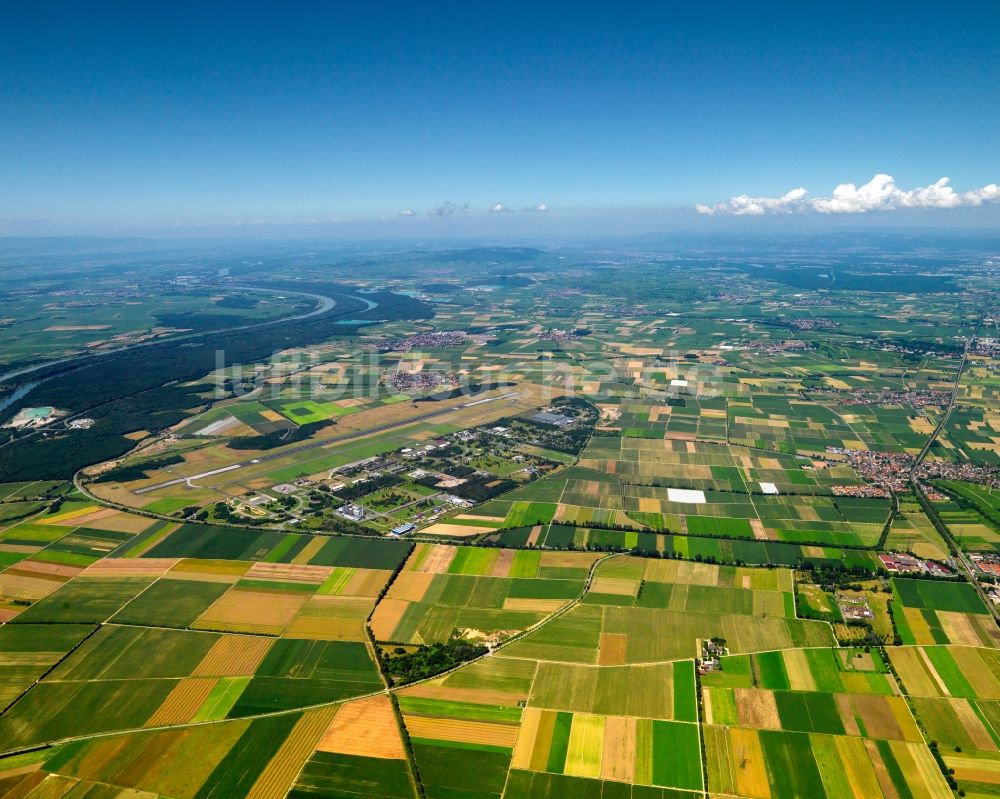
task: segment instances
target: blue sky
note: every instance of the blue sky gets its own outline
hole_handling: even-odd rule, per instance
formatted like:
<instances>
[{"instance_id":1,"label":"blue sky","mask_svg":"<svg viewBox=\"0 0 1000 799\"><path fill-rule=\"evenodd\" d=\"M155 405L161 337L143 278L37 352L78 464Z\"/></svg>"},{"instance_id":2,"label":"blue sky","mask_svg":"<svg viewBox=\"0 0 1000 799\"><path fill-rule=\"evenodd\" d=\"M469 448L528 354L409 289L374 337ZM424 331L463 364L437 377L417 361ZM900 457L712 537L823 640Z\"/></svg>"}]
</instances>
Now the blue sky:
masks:
<instances>
[{"instance_id":1,"label":"blue sky","mask_svg":"<svg viewBox=\"0 0 1000 799\"><path fill-rule=\"evenodd\" d=\"M713 207L738 194L775 199L800 186L823 198L841 183L865 184L876 174L889 173L902 193L947 177L960 194L1000 181L1000 4L992 3L544 3L102 3L8 4L0 31L0 186L0 232L224 229L229 226L365 226L390 232L498 229L537 231L635 224L646 230L757 222L735 219L727 205L710 218L693 210L697 202ZM875 211L883 223L1000 224L1000 205L988 201L974 208ZM818 216L813 206L781 209L790 220ZM442 217L427 213L447 202L469 211ZM487 214L496 202L518 213ZM521 213L544 202L548 212Z\"/></svg>"}]
</instances>

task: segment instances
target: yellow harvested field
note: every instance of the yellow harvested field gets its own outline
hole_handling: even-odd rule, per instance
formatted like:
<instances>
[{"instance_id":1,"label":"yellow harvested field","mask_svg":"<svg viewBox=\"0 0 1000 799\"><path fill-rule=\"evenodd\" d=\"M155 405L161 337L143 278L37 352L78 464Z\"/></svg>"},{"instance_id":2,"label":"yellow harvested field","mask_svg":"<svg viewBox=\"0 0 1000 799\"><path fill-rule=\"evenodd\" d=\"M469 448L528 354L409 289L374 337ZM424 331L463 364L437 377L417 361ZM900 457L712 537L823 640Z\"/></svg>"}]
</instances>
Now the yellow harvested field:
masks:
<instances>
[{"instance_id":1,"label":"yellow harvested field","mask_svg":"<svg viewBox=\"0 0 1000 799\"><path fill-rule=\"evenodd\" d=\"M373 603L368 598L324 595L317 595L310 598L288 627L285 633L286 637L316 640L341 640L362 642L366 640L364 625Z\"/></svg>"},{"instance_id":2,"label":"yellow harvested field","mask_svg":"<svg viewBox=\"0 0 1000 799\"><path fill-rule=\"evenodd\" d=\"M909 695L927 697L944 696L950 695L942 689L943 684L938 678L937 680L928 672L923 654L919 647L910 646L894 647L889 651L891 660L902 683Z\"/></svg>"},{"instance_id":3,"label":"yellow harvested field","mask_svg":"<svg viewBox=\"0 0 1000 799\"><path fill-rule=\"evenodd\" d=\"M487 532L489 528L471 525L454 524L446 522L438 522L427 527L421 530L423 534L451 537L470 537Z\"/></svg>"},{"instance_id":4,"label":"yellow harvested field","mask_svg":"<svg viewBox=\"0 0 1000 799\"><path fill-rule=\"evenodd\" d=\"M638 501L639 503L639 511L656 513L661 511L661 503L658 499L650 497L640 497Z\"/></svg>"},{"instance_id":5,"label":"yellow harvested field","mask_svg":"<svg viewBox=\"0 0 1000 799\"><path fill-rule=\"evenodd\" d=\"M318 751L340 754L387 759L405 759L405 753L390 700L385 694L349 702L340 706L316 747Z\"/></svg>"},{"instance_id":6,"label":"yellow harvested field","mask_svg":"<svg viewBox=\"0 0 1000 799\"><path fill-rule=\"evenodd\" d=\"M595 593L635 597L639 586L639 581L625 578L604 577L598 576L593 580L591 590Z\"/></svg>"},{"instance_id":7,"label":"yellow harvested field","mask_svg":"<svg viewBox=\"0 0 1000 799\"><path fill-rule=\"evenodd\" d=\"M418 544L405 568L405 569L438 574L446 573L456 553L455 547L438 544Z\"/></svg>"},{"instance_id":8,"label":"yellow harvested field","mask_svg":"<svg viewBox=\"0 0 1000 799\"><path fill-rule=\"evenodd\" d=\"M301 717L247 794L247 799L283 799L302 767L313 752L318 741L328 727L338 708L334 706L308 711Z\"/></svg>"},{"instance_id":9,"label":"yellow harvested field","mask_svg":"<svg viewBox=\"0 0 1000 799\"><path fill-rule=\"evenodd\" d=\"M920 740L919 733L902 698L867 695L852 695L851 700L851 708L868 736L875 738L897 740ZM902 716L906 729L900 723L898 716Z\"/></svg>"},{"instance_id":10,"label":"yellow harvested field","mask_svg":"<svg viewBox=\"0 0 1000 799\"><path fill-rule=\"evenodd\" d=\"M468 720L433 718L406 715L403 720L411 738L476 743L494 746L513 747L517 738L519 727L514 724L503 724Z\"/></svg>"},{"instance_id":11,"label":"yellow harvested field","mask_svg":"<svg viewBox=\"0 0 1000 799\"><path fill-rule=\"evenodd\" d=\"M981 643L979 633L973 625L971 617L967 613L938 610L936 614L946 635L951 643L975 646Z\"/></svg>"},{"instance_id":12,"label":"yellow harvested field","mask_svg":"<svg viewBox=\"0 0 1000 799\"><path fill-rule=\"evenodd\" d=\"M527 547L533 547L537 544L541 534L542 529L542 525L535 525L532 529L526 543Z\"/></svg>"},{"instance_id":13,"label":"yellow harvested field","mask_svg":"<svg viewBox=\"0 0 1000 799\"><path fill-rule=\"evenodd\" d=\"M511 598L509 597L504 600L503 609L514 611L527 611L549 613L556 611L567 604L567 600L553 599L541 599Z\"/></svg>"},{"instance_id":14,"label":"yellow harvested field","mask_svg":"<svg viewBox=\"0 0 1000 799\"><path fill-rule=\"evenodd\" d=\"M768 799L771 793L761 745L756 730L735 728L730 728L729 733L729 741L732 757L731 766L733 770L735 787L739 794L760 799Z\"/></svg>"},{"instance_id":15,"label":"yellow harvested field","mask_svg":"<svg viewBox=\"0 0 1000 799\"><path fill-rule=\"evenodd\" d=\"M96 513L100 513L103 517L118 512L112 509L108 509L96 504L89 504L84 507L45 516L40 518L36 523L47 525L70 526L80 526L75 520Z\"/></svg>"},{"instance_id":16,"label":"yellow harvested field","mask_svg":"<svg viewBox=\"0 0 1000 799\"><path fill-rule=\"evenodd\" d=\"M515 768L525 770L530 768L532 763L535 745L542 716L542 712L534 708L527 708L523 715L513 752L511 766Z\"/></svg>"},{"instance_id":17,"label":"yellow harvested field","mask_svg":"<svg viewBox=\"0 0 1000 799\"><path fill-rule=\"evenodd\" d=\"M434 573L419 571L402 571L397 577L390 588L388 595L393 599L417 602L422 600L435 577Z\"/></svg>"},{"instance_id":18,"label":"yellow harvested field","mask_svg":"<svg viewBox=\"0 0 1000 799\"><path fill-rule=\"evenodd\" d=\"M934 638L927 621L924 617L920 608L904 607L903 612L906 623L913 633L914 639L917 644L931 644L935 643Z\"/></svg>"},{"instance_id":19,"label":"yellow harvested field","mask_svg":"<svg viewBox=\"0 0 1000 799\"><path fill-rule=\"evenodd\" d=\"M35 601L44 597L56 590L67 578L63 579L25 574L13 568L9 568L0 574L0 595L7 599L15 599Z\"/></svg>"},{"instance_id":20,"label":"yellow harvested field","mask_svg":"<svg viewBox=\"0 0 1000 799\"><path fill-rule=\"evenodd\" d=\"M354 575L340 595L349 596L363 597L374 599L378 596L393 573L389 570L375 569L356 569Z\"/></svg>"},{"instance_id":21,"label":"yellow harvested field","mask_svg":"<svg viewBox=\"0 0 1000 799\"><path fill-rule=\"evenodd\" d=\"M854 799L869 799L880 795L879 781L874 767L866 752L865 742L858 738L851 738L843 736L838 736L834 738L839 756L852 790Z\"/></svg>"},{"instance_id":22,"label":"yellow harvested field","mask_svg":"<svg viewBox=\"0 0 1000 799\"><path fill-rule=\"evenodd\" d=\"M404 693L411 696L451 701L514 707L527 699L527 694L475 688L460 688L428 682L405 689Z\"/></svg>"},{"instance_id":23,"label":"yellow harvested field","mask_svg":"<svg viewBox=\"0 0 1000 799\"><path fill-rule=\"evenodd\" d=\"M980 653L985 653L990 651L979 648L957 647L950 647L950 651L965 678L976 692L976 696L982 699L1000 699L1000 680Z\"/></svg>"},{"instance_id":24,"label":"yellow harvested field","mask_svg":"<svg viewBox=\"0 0 1000 799\"><path fill-rule=\"evenodd\" d=\"M317 590L318 595L340 595L344 594L348 584L353 578L358 569L351 567L333 567L329 575Z\"/></svg>"},{"instance_id":25,"label":"yellow harvested field","mask_svg":"<svg viewBox=\"0 0 1000 799\"><path fill-rule=\"evenodd\" d=\"M509 549L502 549L493 565L491 576L503 578L508 576L515 557L516 551Z\"/></svg>"},{"instance_id":26,"label":"yellow harvested field","mask_svg":"<svg viewBox=\"0 0 1000 799\"><path fill-rule=\"evenodd\" d=\"M597 560L604 556L596 553L578 552L542 551L539 566L547 568L588 568Z\"/></svg>"},{"instance_id":27,"label":"yellow harvested field","mask_svg":"<svg viewBox=\"0 0 1000 799\"><path fill-rule=\"evenodd\" d=\"M117 559L105 558L92 564L81 573L86 577L109 576L119 577L130 576L141 576L160 577L170 570L178 563L178 559L158 558L121 558Z\"/></svg>"},{"instance_id":28,"label":"yellow harvested field","mask_svg":"<svg viewBox=\"0 0 1000 799\"><path fill-rule=\"evenodd\" d=\"M217 678L187 678L179 681L160 706L147 720L144 726L163 726L188 722L202 705L217 682Z\"/></svg>"},{"instance_id":29,"label":"yellow harvested field","mask_svg":"<svg viewBox=\"0 0 1000 799\"><path fill-rule=\"evenodd\" d=\"M296 582L307 584L322 584L332 571L332 567L324 566L288 563L275 563L255 562L245 574L246 579Z\"/></svg>"},{"instance_id":30,"label":"yellow harvested field","mask_svg":"<svg viewBox=\"0 0 1000 799\"><path fill-rule=\"evenodd\" d=\"M528 768L537 771L545 771L551 747L551 741L557 716L553 711L541 711L541 717L538 721Z\"/></svg>"},{"instance_id":31,"label":"yellow harvested field","mask_svg":"<svg viewBox=\"0 0 1000 799\"><path fill-rule=\"evenodd\" d=\"M603 666L622 665L626 662L626 649L628 640L628 636L624 634L609 633L605 633L600 636L598 664Z\"/></svg>"},{"instance_id":32,"label":"yellow harvested field","mask_svg":"<svg viewBox=\"0 0 1000 799\"><path fill-rule=\"evenodd\" d=\"M631 782L634 777L637 735L635 718L613 716L606 719L604 734L604 747L601 762L601 772L599 776L603 779L627 782Z\"/></svg>"},{"instance_id":33,"label":"yellow harvested field","mask_svg":"<svg viewBox=\"0 0 1000 799\"><path fill-rule=\"evenodd\" d=\"M292 564L306 564L321 550L327 541L321 536L314 536L292 560Z\"/></svg>"},{"instance_id":34,"label":"yellow harvested field","mask_svg":"<svg viewBox=\"0 0 1000 799\"><path fill-rule=\"evenodd\" d=\"M122 514L121 512L111 508L101 508L98 510L91 510L90 512L78 515L71 515L61 520L51 521L46 520L39 522L45 524L53 524L68 527L76 527L80 526L93 527L101 530L100 524L102 521ZM155 520L149 519L142 519L148 523L143 526L148 527ZM142 517L130 517L133 518L144 518Z\"/></svg>"},{"instance_id":35,"label":"yellow harvested field","mask_svg":"<svg viewBox=\"0 0 1000 799\"><path fill-rule=\"evenodd\" d=\"M923 795L931 799L950 799L954 796L944 779L928 748L922 743L915 743L899 741L890 741L889 746L902 772L907 778L908 784L912 786L921 786L927 790Z\"/></svg>"},{"instance_id":36,"label":"yellow harvested field","mask_svg":"<svg viewBox=\"0 0 1000 799\"><path fill-rule=\"evenodd\" d=\"M307 600L306 596L278 593L272 593L234 589L229 591L213 603L198 619L193 626L197 628L263 634L279 635L288 627Z\"/></svg>"},{"instance_id":37,"label":"yellow harvested field","mask_svg":"<svg viewBox=\"0 0 1000 799\"><path fill-rule=\"evenodd\" d=\"M945 681L938 672L926 651L922 647L918 651L921 660L927 673L937 686L943 695L950 695L950 691Z\"/></svg>"},{"instance_id":38,"label":"yellow harvested field","mask_svg":"<svg viewBox=\"0 0 1000 799\"><path fill-rule=\"evenodd\" d=\"M955 777L959 780L978 782L995 785L1000 785L1000 759L987 759L980 757L972 757L966 754L946 753L944 757L947 767L955 769Z\"/></svg>"},{"instance_id":39,"label":"yellow harvested field","mask_svg":"<svg viewBox=\"0 0 1000 799\"><path fill-rule=\"evenodd\" d=\"M676 581L679 561L673 560L655 560L651 559L646 562L644 579L648 581L666 583L672 583Z\"/></svg>"},{"instance_id":40,"label":"yellow harvested field","mask_svg":"<svg viewBox=\"0 0 1000 799\"><path fill-rule=\"evenodd\" d=\"M861 736L861 731L856 719L854 710L852 706L852 696L848 694L835 694L834 698L846 735Z\"/></svg>"},{"instance_id":41,"label":"yellow harvested field","mask_svg":"<svg viewBox=\"0 0 1000 799\"><path fill-rule=\"evenodd\" d=\"M968 700L964 699L953 699L948 701L977 749L985 751L997 751L998 746Z\"/></svg>"},{"instance_id":42,"label":"yellow harvested field","mask_svg":"<svg viewBox=\"0 0 1000 799\"><path fill-rule=\"evenodd\" d=\"M76 522L94 529L137 534L144 531L158 521L155 519L115 510L111 512L100 516L94 515L87 517L85 522L81 519Z\"/></svg>"},{"instance_id":43,"label":"yellow harvested field","mask_svg":"<svg viewBox=\"0 0 1000 799\"><path fill-rule=\"evenodd\" d=\"M18 574L65 582L80 573L83 569L78 566L57 564L34 560L22 560L7 570L4 574Z\"/></svg>"},{"instance_id":44,"label":"yellow harvested field","mask_svg":"<svg viewBox=\"0 0 1000 799\"><path fill-rule=\"evenodd\" d=\"M791 690L816 691L816 686L805 651L800 649L787 650L782 654L788 676Z\"/></svg>"},{"instance_id":45,"label":"yellow harvested field","mask_svg":"<svg viewBox=\"0 0 1000 799\"><path fill-rule=\"evenodd\" d=\"M733 693L740 725L756 729L781 729L781 724L773 692L757 689L734 688Z\"/></svg>"},{"instance_id":46,"label":"yellow harvested field","mask_svg":"<svg viewBox=\"0 0 1000 799\"><path fill-rule=\"evenodd\" d=\"M186 574L184 576L198 574L230 578L221 581L234 582L236 578L241 577L250 567L252 563L239 561L217 560L181 559L172 571Z\"/></svg>"},{"instance_id":47,"label":"yellow harvested field","mask_svg":"<svg viewBox=\"0 0 1000 799\"><path fill-rule=\"evenodd\" d=\"M386 597L377 605L371 621L372 632L377 640L384 641L392 641L395 630L405 613L410 603L406 601Z\"/></svg>"},{"instance_id":48,"label":"yellow harvested field","mask_svg":"<svg viewBox=\"0 0 1000 799\"><path fill-rule=\"evenodd\" d=\"M193 672L192 676L230 677L250 675L254 673L273 643L273 639L256 636L226 635L219 639L205 655Z\"/></svg>"}]
</instances>

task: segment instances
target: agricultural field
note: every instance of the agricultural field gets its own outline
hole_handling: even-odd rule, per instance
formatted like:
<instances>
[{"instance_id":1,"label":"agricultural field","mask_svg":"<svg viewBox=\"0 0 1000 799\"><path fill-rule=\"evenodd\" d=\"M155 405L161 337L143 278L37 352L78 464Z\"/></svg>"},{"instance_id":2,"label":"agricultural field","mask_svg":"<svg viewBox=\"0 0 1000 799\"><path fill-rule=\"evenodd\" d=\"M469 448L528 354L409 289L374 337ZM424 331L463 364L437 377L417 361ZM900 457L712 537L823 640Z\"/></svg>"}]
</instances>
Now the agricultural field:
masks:
<instances>
[{"instance_id":1,"label":"agricultural field","mask_svg":"<svg viewBox=\"0 0 1000 799\"><path fill-rule=\"evenodd\" d=\"M698 655L698 640L724 638L734 652L833 643L830 625L795 618L790 570L743 569L677 561L614 557L599 563L589 592L579 605L504 649L504 655L583 664L636 664L688 658Z\"/></svg>"},{"instance_id":2,"label":"agricultural field","mask_svg":"<svg viewBox=\"0 0 1000 799\"><path fill-rule=\"evenodd\" d=\"M959 788L971 796L994 794L1000 785L997 768L1000 757L1000 719L997 712L1000 707L1000 662L994 649L949 645L943 646L902 647L891 650L892 663L928 738L933 741L946 766L951 770Z\"/></svg>"},{"instance_id":3,"label":"agricultural field","mask_svg":"<svg viewBox=\"0 0 1000 799\"><path fill-rule=\"evenodd\" d=\"M915 556L940 561L946 560L949 554L947 545L939 532L917 501L911 498L902 498L899 502L899 512L893 520L884 544L887 549L911 553ZM934 508L939 519L950 526L950 522L945 521L945 510L941 503L935 503Z\"/></svg>"},{"instance_id":4,"label":"agricultural field","mask_svg":"<svg viewBox=\"0 0 1000 799\"><path fill-rule=\"evenodd\" d=\"M792 270L784 245L752 259L733 249L657 257L578 249L399 250L363 261L326 251L242 266L240 285L193 265L197 289L169 282L120 286L128 305L79 306L15 299L50 339L29 347L3 326L9 361L120 346L113 376L82 363L28 389L32 400L0 407L0 424L24 408L56 414L40 428L1 428L0 481L0 795L164 798L633 799L836 797L985 797L1000 794L1000 514L996 362L972 336L983 315L983 287L1000 285L968 257L870 255L861 247L839 258L796 250ZM257 328L251 337L221 332L235 320L270 320L312 308L305 294L331 298L332 310ZM137 356L126 347L147 335L165 339ZM927 275L904 271L926 261Z\"/></svg>"},{"instance_id":5,"label":"agricultural field","mask_svg":"<svg viewBox=\"0 0 1000 799\"><path fill-rule=\"evenodd\" d=\"M960 547L966 551L990 554L1000 552L1000 496L995 489L960 481L941 481L937 484L946 494L942 499L934 503L934 508L942 522L946 525Z\"/></svg>"},{"instance_id":6,"label":"agricultural field","mask_svg":"<svg viewBox=\"0 0 1000 799\"><path fill-rule=\"evenodd\" d=\"M893 581L894 597L892 605L895 623L904 644L958 644L996 646L1000 643L1000 632L990 613L972 586L966 583L939 582L926 580L898 579Z\"/></svg>"},{"instance_id":7,"label":"agricultural field","mask_svg":"<svg viewBox=\"0 0 1000 799\"><path fill-rule=\"evenodd\" d=\"M997 413L995 404L981 407L959 403L949 418L944 431L941 446L935 449L935 455L946 460L958 462L969 462L993 466L1000 465L1000 417Z\"/></svg>"},{"instance_id":8,"label":"agricultural field","mask_svg":"<svg viewBox=\"0 0 1000 799\"><path fill-rule=\"evenodd\" d=\"M457 548L444 545L418 544L372 616L371 626L376 639L384 642L425 644L448 641L452 638L497 641L533 626L549 615L563 608L582 594L591 567L597 556L587 553L564 553L478 548Z\"/></svg>"},{"instance_id":9,"label":"agricultural field","mask_svg":"<svg viewBox=\"0 0 1000 799\"><path fill-rule=\"evenodd\" d=\"M871 548L877 543L889 516L889 504L882 500L829 496L829 485L858 485L857 474L844 466L816 467L812 461L768 456L736 447L685 441L598 437L581 455L580 467L550 477L489 503L468 516L503 517L503 527L553 522L587 526L626 526L700 536Z\"/></svg>"},{"instance_id":10,"label":"agricultural field","mask_svg":"<svg viewBox=\"0 0 1000 799\"><path fill-rule=\"evenodd\" d=\"M710 788L720 793L757 797L805 795L838 796L951 795L926 746L918 725L877 649L789 649L779 652L721 658L721 667L702 679L706 750Z\"/></svg>"}]
</instances>

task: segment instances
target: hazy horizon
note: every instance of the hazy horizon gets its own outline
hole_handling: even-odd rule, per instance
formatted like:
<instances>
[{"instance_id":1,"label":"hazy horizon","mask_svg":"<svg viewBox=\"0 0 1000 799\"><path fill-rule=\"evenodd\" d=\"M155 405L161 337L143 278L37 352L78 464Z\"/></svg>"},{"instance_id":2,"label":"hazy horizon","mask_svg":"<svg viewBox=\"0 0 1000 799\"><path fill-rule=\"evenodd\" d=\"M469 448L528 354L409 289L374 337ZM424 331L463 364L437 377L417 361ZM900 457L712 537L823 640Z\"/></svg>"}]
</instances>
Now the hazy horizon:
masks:
<instances>
[{"instance_id":1,"label":"hazy horizon","mask_svg":"<svg viewBox=\"0 0 1000 799\"><path fill-rule=\"evenodd\" d=\"M360 8L299 5L288 11L259 3L172 6L64 5L58 11L24 5L8 9L0 40L0 176L0 235L32 235L265 236L490 237L622 235L682 231L1000 226L1000 152L994 135L1000 121L998 7L982 5L958 14L936 4L842 4L828 9L778 3L763 8L636 6L623 13L588 4L471 9L445 4L434 14L402 3Z\"/></svg>"}]
</instances>

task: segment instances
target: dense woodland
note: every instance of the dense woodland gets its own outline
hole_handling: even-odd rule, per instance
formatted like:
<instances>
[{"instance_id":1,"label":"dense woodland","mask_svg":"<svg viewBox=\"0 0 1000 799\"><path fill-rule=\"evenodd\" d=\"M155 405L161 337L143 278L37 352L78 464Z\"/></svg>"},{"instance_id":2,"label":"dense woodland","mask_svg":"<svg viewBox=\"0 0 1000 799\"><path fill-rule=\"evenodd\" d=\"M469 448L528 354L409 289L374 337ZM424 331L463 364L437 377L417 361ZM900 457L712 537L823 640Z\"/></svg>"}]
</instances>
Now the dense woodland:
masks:
<instances>
[{"instance_id":1,"label":"dense woodland","mask_svg":"<svg viewBox=\"0 0 1000 799\"><path fill-rule=\"evenodd\" d=\"M433 316L433 308L416 299L383 290L365 295L378 305L368 311L366 303L346 293L340 285L294 283L298 290L318 292L334 298L338 304L329 312L311 318L263 325L249 334L244 330L217 333L131 350L51 368L32 375L31 380L45 380L24 398L4 411L0 422L10 418L23 407L50 406L96 419L91 429L52 434L35 432L0 448L0 481L70 478L80 468L124 455L134 444L122 436L141 429L154 433L185 419L191 409L209 406L215 386L192 383L217 368L220 354L229 365L264 360L281 349L312 344L336 336L354 336L364 320L425 319ZM343 319L358 320L358 324L342 324Z\"/></svg>"}]
</instances>

